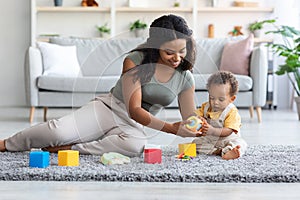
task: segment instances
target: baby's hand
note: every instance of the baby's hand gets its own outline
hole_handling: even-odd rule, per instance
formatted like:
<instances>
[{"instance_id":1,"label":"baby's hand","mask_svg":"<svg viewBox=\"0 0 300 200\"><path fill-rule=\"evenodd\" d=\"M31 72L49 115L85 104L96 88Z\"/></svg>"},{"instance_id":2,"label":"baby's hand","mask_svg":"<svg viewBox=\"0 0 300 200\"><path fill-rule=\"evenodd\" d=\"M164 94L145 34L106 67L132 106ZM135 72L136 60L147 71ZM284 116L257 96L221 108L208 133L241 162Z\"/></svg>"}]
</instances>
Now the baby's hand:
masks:
<instances>
[{"instance_id":1,"label":"baby's hand","mask_svg":"<svg viewBox=\"0 0 300 200\"><path fill-rule=\"evenodd\" d=\"M206 136L207 134L207 132L210 126L207 122L205 118L201 117L199 118L201 119L203 123L202 122L202 126L200 130L201 134L201 136Z\"/></svg>"}]
</instances>

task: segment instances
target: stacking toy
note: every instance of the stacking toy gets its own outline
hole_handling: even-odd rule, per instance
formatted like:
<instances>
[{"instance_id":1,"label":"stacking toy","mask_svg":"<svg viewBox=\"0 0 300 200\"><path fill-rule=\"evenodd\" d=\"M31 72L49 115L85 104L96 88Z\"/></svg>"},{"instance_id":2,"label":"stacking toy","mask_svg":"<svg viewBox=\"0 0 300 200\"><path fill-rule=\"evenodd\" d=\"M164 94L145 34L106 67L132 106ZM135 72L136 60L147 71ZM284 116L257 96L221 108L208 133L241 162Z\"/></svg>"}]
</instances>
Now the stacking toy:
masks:
<instances>
[{"instance_id":1,"label":"stacking toy","mask_svg":"<svg viewBox=\"0 0 300 200\"><path fill-rule=\"evenodd\" d=\"M200 130L202 126L202 122L203 124L202 120L195 116L192 116L190 117L186 120L192 121L188 124L186 124L186 127L192 131L194 131L195 132Z\"/></svg>"}]
</instances>

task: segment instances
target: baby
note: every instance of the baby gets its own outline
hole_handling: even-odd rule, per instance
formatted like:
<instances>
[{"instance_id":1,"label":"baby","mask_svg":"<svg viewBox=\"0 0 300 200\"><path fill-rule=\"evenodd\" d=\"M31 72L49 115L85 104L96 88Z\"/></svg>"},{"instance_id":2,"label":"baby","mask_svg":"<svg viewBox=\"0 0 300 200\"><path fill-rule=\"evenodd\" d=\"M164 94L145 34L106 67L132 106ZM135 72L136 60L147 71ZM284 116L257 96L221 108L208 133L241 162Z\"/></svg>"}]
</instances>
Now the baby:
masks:
<instances>
[{"instance_id":1,"label":"baby","mask_svg":"<svg viewBox=\"0 0 300 200\"><path fill-rule=\"evenodd\" d=\"M202 104L201 108L197 109L195 113L199 118L203 118L207 121L202 124L202 137L195 138L193 142L197 144L197 152L202 153L222 156L222 158L226 160L238 158L244 154L247 147L246 142L241 138L240 134L241 118L238 112L238 110L233 103L236 98L236 94L238 90L238 82L235 77L231 72L223 71L218 71L210 76L208 80L207 87L209 95L209 101Z\"/></svg>"}]
</instances>

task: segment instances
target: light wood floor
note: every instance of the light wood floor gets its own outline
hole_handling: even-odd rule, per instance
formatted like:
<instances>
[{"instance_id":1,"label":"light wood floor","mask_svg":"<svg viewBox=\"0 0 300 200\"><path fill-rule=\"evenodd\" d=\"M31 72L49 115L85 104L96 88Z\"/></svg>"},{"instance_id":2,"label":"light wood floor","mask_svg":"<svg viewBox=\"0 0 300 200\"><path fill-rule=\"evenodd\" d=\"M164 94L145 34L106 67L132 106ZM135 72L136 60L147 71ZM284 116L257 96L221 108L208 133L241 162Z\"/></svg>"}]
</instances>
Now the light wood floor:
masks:
<instances>
[{"instance_id":1,"label":"light wood floor","mask_svg":"<svg viewBox=\"0 0 300 200\"><path fill-rule=\"evenodd\" d=\"M71 200L84 199L119 199L142 200L154 199L187 200L191 199L204 200L211 200L228 199L232 200L241 199L246 200L250 199L261 200L274 200L278 199L295 200L300 200L300 183L294 184L272 183L274 184L253 184L225 183L220 184L204 183L137 183L107 182L14 182L0 181L0 200L13 199L22 199L26 200L43 199L73 199ZM295 112L288 110L263 110L262 124L258 124L256 118L250 119L249 114L247 109L240 109L243 123L241 131L242 135L249 145L256 144L287 144L300 145L300 123ZM2 107L0 110L0 138L5 138L18 131L30 126L28 120L29 112L29 108L12 108ZM189 139L183 139L165 134L155 133L150 142L155 144L170 145L174 145L181 142L189 141ZM175 110L167 110L159 115L160 118L176 122L179 118L179 113ZM49 119L59 117L71 112L71 109L49 109L48 113ZM36 113L36 117L33 124L39 123L43 121L42 109L37 109Z\"/></svg>"}]
</instances>

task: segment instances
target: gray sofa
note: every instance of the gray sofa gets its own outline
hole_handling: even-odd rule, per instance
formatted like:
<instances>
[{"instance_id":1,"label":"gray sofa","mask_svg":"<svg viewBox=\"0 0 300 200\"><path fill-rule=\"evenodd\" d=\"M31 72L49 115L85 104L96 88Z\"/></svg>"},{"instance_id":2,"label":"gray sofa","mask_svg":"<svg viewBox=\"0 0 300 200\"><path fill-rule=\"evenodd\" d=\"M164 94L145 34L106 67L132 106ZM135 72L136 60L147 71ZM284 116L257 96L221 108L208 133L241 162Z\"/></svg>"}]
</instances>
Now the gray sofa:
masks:
<instances>
[{"instance_id":1,"label":"gray sofa","mask_svg":"<svg viewBox=\"0 0 300 200\"><path fill-rule=\"evenodd\" d=\"M76 45L77 49L77 57L81 68L82 76L74 77L47 76L43 75L43 58L40 50L36 47L29 47L26 55L25 66L25 84L26 88L27 102L30 107L30 122L33 122L34 112L36 107L44 107L44 120L46 120L47 110L48 107L78 107L85 104L99 94L109 92L118 79L122 70L122 62L127 52L144 42L145 38L119 38L107 40L97 39L73 38L54 37L50 39L50 43L58 44L63 46ZM239 92L235 104L239 107L249 107L251 118L253 115L253 107L257 107L258 121L261 122L261 107L265 105L266 101L267 75L267 63L266 48L261 45L254 48L251 54L249 76L241 75L236 75L240 85ZM206 87L206 83L207 79L211 73L218 70L224 45L228 42L228 38L221 38L219 39L197 39L197 54L196 61L193 73L195 78L196 88L196 94L195 99L198 107L208 98ZM174 101L169 107L176 107L178 102Z\"/></svg>"}]
</instances>

